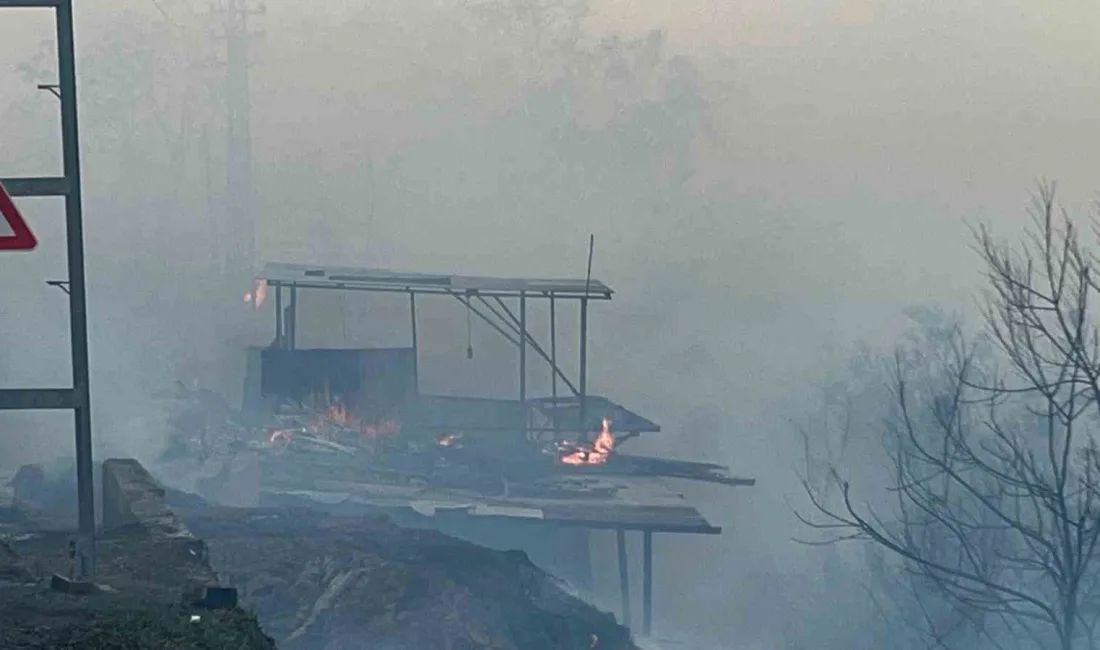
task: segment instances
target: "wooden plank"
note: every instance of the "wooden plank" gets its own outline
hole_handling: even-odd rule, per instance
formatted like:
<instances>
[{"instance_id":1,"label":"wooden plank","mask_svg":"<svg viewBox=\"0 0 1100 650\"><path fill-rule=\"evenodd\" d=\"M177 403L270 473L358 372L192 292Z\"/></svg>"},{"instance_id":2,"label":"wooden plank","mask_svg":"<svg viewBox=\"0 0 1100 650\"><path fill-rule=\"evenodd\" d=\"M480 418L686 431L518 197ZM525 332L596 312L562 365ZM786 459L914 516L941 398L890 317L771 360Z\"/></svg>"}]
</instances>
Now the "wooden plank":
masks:
<instances>
[{"instance_id":1,"label":"wooden plank","mask_svg":"<svg viewBox=\"0 0 1100 650\"><path fill-rule=\"evenodd\" d=\"M629 455L614 453L605 464L586 466L570 466L568 472L575 473L675 478L733 486L754 486L757 480L751 478L731 477L728 468L713 464Z\"/></svg>"}]
</instances>

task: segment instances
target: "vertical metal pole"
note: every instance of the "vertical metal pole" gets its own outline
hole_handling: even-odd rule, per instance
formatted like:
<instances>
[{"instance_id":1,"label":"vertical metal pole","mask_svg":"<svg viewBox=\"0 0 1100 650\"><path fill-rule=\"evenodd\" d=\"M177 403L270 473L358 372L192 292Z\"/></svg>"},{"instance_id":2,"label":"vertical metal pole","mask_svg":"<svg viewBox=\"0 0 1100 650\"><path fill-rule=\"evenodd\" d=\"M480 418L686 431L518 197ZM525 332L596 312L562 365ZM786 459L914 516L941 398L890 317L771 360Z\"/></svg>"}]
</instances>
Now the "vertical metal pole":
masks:
<instances>
[{"instance_id":1,"label":"vertical metal pole","mask_svg":"<svg viewBox=\"0 0 1100 650\"><path fill-rule=\"evenodd\" d=\"M56 21L63 149L63 169L70 189L66 199L67 251L69 277L70 315L73 386L78 403L74 409L79 533L77 541L75 574L79 580L93 579L96 570L93 462L90 402L86 291L84 261L82 215L81 176L80 172L74 42L72 16L72 0L60 0L56 9Z\"/></svg>"},{"instance_id":2,"label":"vertical metal pole","mask_svg":"<svg viewBox=\"0 0 1100 650\"><path fill-rule=\"evenodd\" d=\"M552 427L556 434L558 428L557 405L557 371L556 348L556 312L555 308L556 302L552 292L549 297L550 313L550 331L551 365L552 400L553 408L551 409L552 417Z\"/></svg>"},{"instance_id":3,"label":"vertical metal pole","mask_svg":"<svg viewBox=\"0 0 1100 650\"><path fill-rule=\"evenodd\" d=\"M418 338L417 321L415 293L410 292L409 296L410 302L411 335L412 341L412 346L414 354L414 366L413 370L414 376L414 382L418 393L419 390L418 359L419 359L418 344Z\"/></svg>"},{"instance_id":4,"label":"vertical metal pole","mask_svg":"<svg viewBox=\"0 0 1100 650\"><path fill-rule=\"evenodd\" d=\"M651 635L652 619L653 556L652 539L653 535L652 531L646 529L643 533L643 633L646 637Z\"/></svg>"},{"instance_id":5,"label":"vertical metal pole","mask_svg":"<svg viewBox=\"0 0 1100 650\"><path fill-rule=\"evenodd\" d=\"M520 351L519 387L520 401L525 403L527 394L526 385L527 376L526 359L527 337L526 318L527 314L526 309L526 292L520 292Z\"/></svg>"},{"instance_id":6,"label":"vertical metal pole","mask_svg":"<svg viewBox=\"0 0 1100 650\"><path fill-rule=\"evenodd\" d=\"M631 626L631 616L630 599L629 578L627 560L627 553L624 528L616 528L618 562L620 577L621 606L623 625L629 629Z\"/></svg>"},{"instance_id":7,"label":"vertical metal pole","mask_svg":"<svg viewBox=\"0 0 1100 650\"><path fill-rule=\"evenodd\" d=\"M594 234L590 234L584 296L581 300L580 313L580 340L579 398L580 402L579 406L580 432L585 433L587 428L586 421L587 391L587 323L588 317L587 312L594 248Z\"/></svg>"},{"instance_id":8,"label":"vertical metal pole","mask_svg":"<svg viewBox=\"0 0 1100 650\"><path fill-rule=\"evenodd\" d=\"M579 427L581 432L586 431L587 374L587 338L588 316L588 299L582 297L580 307L580 356L579 379Z\"/></svg>"},{"instance_id":9,"label":"vertical metal pole","mask_svg":"<svg viewBox=\"0 0 1100 650\"><path fill-rule=\"evenodd\" d=\"M296 349L297 319L297 287L291 284L290 291L290 301L288 317L287 349Z\"/></svg>"},{"instance_id":10,"label":"vertical metal pole","mask_svg":"<svg viewBox=\"0 0 1100 650\"><path fill-rule=\"evenodd\" d=\"M276 314L275 337L275 348L283 348L284 330L284 320L282 293L282 285L277 283L274 285L275 291L275 310Z\"/></svg>"},{"instance_id":11,"label":"vertical metal pole","mask_svg":"<svg viewBox=\"0 0 1100 650\"><path fill-rule=\"evenodd\" d=\"M549 298L550 312L550 329L551 369L552 397L556 406L557 391L556 352L556 323L555 298L551 293Z\"/></svg>"}]
</instances>

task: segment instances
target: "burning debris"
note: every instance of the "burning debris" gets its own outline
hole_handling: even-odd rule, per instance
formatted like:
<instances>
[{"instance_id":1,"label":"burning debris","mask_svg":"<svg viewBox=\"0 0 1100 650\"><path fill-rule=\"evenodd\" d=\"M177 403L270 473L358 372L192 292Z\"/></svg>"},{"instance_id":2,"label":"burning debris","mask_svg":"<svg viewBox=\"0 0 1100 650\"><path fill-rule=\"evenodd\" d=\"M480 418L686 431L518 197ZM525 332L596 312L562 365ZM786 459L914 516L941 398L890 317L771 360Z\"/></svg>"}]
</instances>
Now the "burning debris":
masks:
<instances>
[{"instance_id":1,"label":"burning debris","mask_svg":"<svg viewBox=\"0 0 1100 650\"><path fill-rule=\"evenodd\" d=\"M462 434L456 433L445 433L438 436L437 441L440 447L461 447Z\"/></svg>"},{"instance_id":2,"label":"burning debris","mask_svg":"<svg viewBox=\"0 0 1100 650\"><path fill-rule=\"evenodd\" d=\"M488 497L594 498L603 491L571 484L566 478L578 474L668 476L739 485L747 482L731 478L722 467L622 455L618 446L631 435L616 437L611 417L600 417L598 430L578 437L575 430L510 431L425 428L412 412L406 423L383 408L372 409L379 416L369 417L339 396L325 396L326 391L302 404L285 402L277 412L250 422L211 392L182 389L174 417L176 441L161 471L174 476L173 483L229 505L225 493L242 491L233 486L240 467L257 465L260 483L245 491L257 498L262 485L301 486L323 479L350 483L467 490ZM251 460L241 461L247 451Z\"/></svg>"},{"instance_id":3,"label":"burning debris","mask_svg":"<svg viewBox=\"0 0 1100 650\"><path fill-rule=\"evenodd\" d=\"M267 428L266 442L269 448L281 452L298 443L306 447L328 449L350 454L363 450L376 451L380 445L394 440L402 432L402 426L394 419L385 419L371 424L354 417L341 402L335 401L320 413L313 415L280 416L276 425Z\"/></svg>"},{"instance_id":4,"label":"burning debris","mask_svg":"<svg viewBox=\"0 0 1100 650\"><path fill-rule=\"evenodd\" d=\"M380 452L415 454L444 454L448 451L473 448L492 456L490 448L506 446L500 437L490 441L484 436L471 438L467 433L454 431L443 432L434 436L435 444L424 445L421 436L409 433L397 420L390 418L372 421L357 417L338 398L325 408L311 415L300 414L276 416L276 423L265 428L265 449L279 453L292 449L303 451L334 451L346 454L376 455ZM604 417L600 430L590 442L556 440L548 444L528 446L526 455L532 458L537 451L556 457L561 465L576 466L605 464L612 455L615 444L615 437L611 429L611 418ZM517 460L522 460L523 452L517 454Z\"/></svg>"},{"instance_id":5,"label":"burning debris","mask_svg":"<svg viewBox=\"0 0 1100 650\"><path fill-rule=\"evenodd\" d=\"M560 457L560 461L567 465L599 465L607 462L613 450L615 443L615 439L611 429L611 420L605 416L602 420L602 427L595 440L589 444L579 444L559 443L559 451L567 452Z\"/></svg>"},{"instance_id":6,"label":"burning debris","mask_svg":"<svg viewBox=\"0 0 1100 650\"><path fill-rule=\"evenodd\" d=\"M260 309L265 302L268 288L268 284L266 280L260 279L256 279L253 290L244 295L244 303L253 305L256 310Z\"/></svg>"}]
</instances>

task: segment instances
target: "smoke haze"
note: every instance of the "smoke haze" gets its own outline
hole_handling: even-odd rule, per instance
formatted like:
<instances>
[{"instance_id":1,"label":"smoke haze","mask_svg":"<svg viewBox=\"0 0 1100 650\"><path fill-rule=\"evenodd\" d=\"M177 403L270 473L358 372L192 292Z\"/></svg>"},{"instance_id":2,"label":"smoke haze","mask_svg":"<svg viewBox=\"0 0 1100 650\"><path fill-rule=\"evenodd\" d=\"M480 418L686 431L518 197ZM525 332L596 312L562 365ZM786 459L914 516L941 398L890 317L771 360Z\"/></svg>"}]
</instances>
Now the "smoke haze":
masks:
<instances>
[{"instance_id":1,"label":"smoke haze","mask_svg":"<svg viewBox=\"0 0 1100 650\"><path fill-rule=\"evenodd\" d=\"M1082 214L1100 186L1100 49L1094 45L1100 5L1082 0L1060 2L744 1L569 0L396 3L271 3L255 23L251 74L257 265L267 260L510 276L584 276L589 232L595 235L594 275L617 290L615 301L592 307L589 387L663 424L664 432L638 444L639 451L721 462L759 481L752 489L683 488L724 534L706 539L657 538L657 627L741 647L877 647L848 627L864 608L857 594L835 595L822 588L823 554L787 541L799 531L784 498L798 493L796 424L817 411L819 383L855 343L889 344L904 325L903 308L932 301L966 312L980 280L965 221L984 221L1011 235L1024 223L1035 178L1057 178L1068 210ZM225 206L224 71L205 4L186 0L85 0L76 11L96 454L154 455L161 442L150 393L180 378L239 397L244 347L270 342L271 307L253 313L240 299L249 287L248 263L219 249L234 226ZM68 301L45 281L66 276L61 201L19 199L41 243L35 253L0 255L0 386L68 386ZM49 11L3 10L0 21L0 177L60 173L57 100L34 85L54 81L52 17ZM470 375L483 393L509 395L515 379L488 370L512 362L508 347L475 322L475 361L466 361L465 313L443 300L422 313L426 391L471 392ZM400 345L407 322L402 301L304 297L303 344ZM72 428L68 415L0 414L0 467L71 454ZM573 313L558 354L576 359ZM546 390L549 378L532 372L532 393Z\"/></svg>"}]
</instances>

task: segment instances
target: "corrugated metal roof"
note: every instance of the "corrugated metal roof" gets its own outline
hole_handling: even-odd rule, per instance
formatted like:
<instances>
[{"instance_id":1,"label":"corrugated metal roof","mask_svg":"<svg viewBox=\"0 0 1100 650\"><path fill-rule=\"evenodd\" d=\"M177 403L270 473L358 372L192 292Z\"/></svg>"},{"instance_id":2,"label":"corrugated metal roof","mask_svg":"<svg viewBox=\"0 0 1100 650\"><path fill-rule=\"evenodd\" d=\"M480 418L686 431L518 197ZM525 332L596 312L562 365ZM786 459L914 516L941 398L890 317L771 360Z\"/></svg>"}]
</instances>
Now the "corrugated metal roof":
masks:
<instances>
[{"instance_id":1,"label":"corrugated metal roof","mask_svg":"<svg viewBox=\"0 0 1100 650\"><path fill-rule=\"evenodd\" d=\"M659 432L662 428L652 421L604 397L596 395L588 395L585 399L585 421L582 428L591 431L600 431L602 418L606 417L611 420L611 428L615 431L640 433ZM581 402L579 397L562 397L554 398L546 397L528 400L528 404L546 417L556 421L564 427L576 425L579 419Z\"/></svg>"},{"instance_id":2,"label":"corrugated metal roof","mask_svg":"<svg viewBox=\"0 0 1100 650\"><path fill-rule=\"evenodd\" d=\"M404 273L378 269L292 264L273 262L267 264L259 277L271 283L310 288L425 293L460 294L474 293L493 296L515 296L525 292L529 297L553 296L561 298L573 298L610 299L613 292L611 288L597 280L588 281L586 294L586 279L505 278L419 273Z\"/></svg>"}]
</instances>

